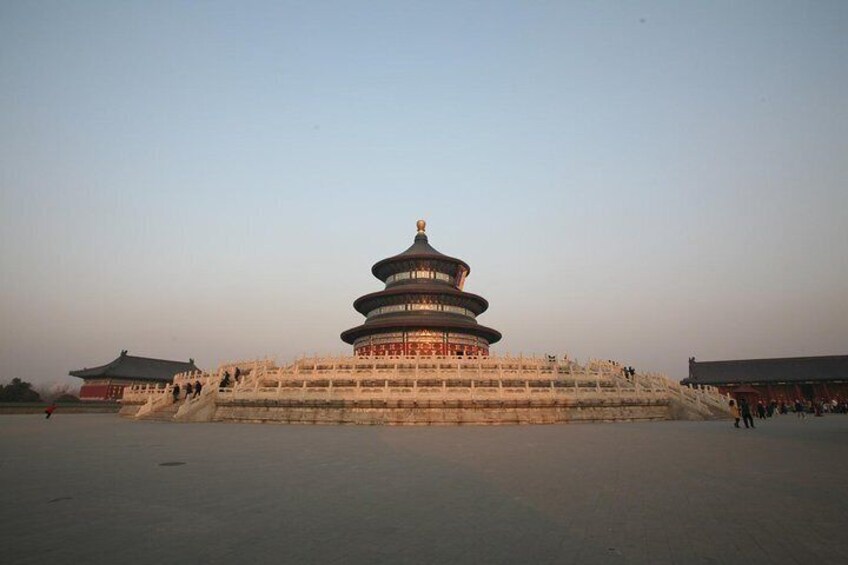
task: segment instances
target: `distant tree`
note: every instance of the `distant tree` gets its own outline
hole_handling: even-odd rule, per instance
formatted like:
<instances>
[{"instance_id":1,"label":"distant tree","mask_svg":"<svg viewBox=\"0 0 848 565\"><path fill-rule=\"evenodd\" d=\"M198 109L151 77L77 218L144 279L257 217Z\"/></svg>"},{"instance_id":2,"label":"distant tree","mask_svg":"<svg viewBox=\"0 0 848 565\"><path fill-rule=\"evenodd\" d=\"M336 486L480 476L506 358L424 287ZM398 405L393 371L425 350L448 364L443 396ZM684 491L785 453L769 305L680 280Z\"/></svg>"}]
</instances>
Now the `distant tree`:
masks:
<instances>
[{"instance_id":1,"label":"distant tree","mask_svg":"<svg viewBox=\"0 0 848 565\"><path fill-rule=\"evenodd\" d=\"M53 402L60 403L71 403L80 402L80 399L72 394L63 394L56 398Z\"/></svg>"},{"instance_id":2,"label":"distant tree","mask_svg":"<svg viewBox=\"0 0 848 565\"><path fill-rule=\"evenodd\" d=\"M9 384L0 386L0 401L5 402L40 402L41 399L38 393L32 389L31 383L23 381L19 378L13 378Z\"/></svg>"},{"instance_id":3,"label":"distant tree","mask_svg":"<svg viewBox=\"0 0 848 565\"><path fill-rule=\"evenodd\" d=\"M51 384L42 384L34 387L34 389L39 395L44 402L53 402L60 401L59 399L64 396L67 395L74 397L74 401L78 401L79 392L79 388L67 382L55 382ZM63 401L72 401L70 400L60 400Z\"/></svg>"}]
</instances>

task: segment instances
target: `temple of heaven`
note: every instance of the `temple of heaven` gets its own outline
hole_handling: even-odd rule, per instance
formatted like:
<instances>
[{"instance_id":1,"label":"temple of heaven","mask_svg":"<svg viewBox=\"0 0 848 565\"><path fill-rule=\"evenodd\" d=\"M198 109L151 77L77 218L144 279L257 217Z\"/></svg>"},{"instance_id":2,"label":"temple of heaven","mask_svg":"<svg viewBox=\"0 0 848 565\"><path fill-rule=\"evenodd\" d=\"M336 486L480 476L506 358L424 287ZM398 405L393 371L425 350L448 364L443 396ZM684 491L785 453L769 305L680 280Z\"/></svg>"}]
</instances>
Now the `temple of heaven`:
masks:
<instances>
[{"instance_id":1,"label":"temple of heaven","mask_svg":"<svg viewBox=\"0 0 848 565\"><path fill-rule=\"evenodd\" d=\"M691 389L657 374L632 372L615 362L591 360L582 366L565 355L526 356L490 355L489 346L502 338L500 332L477 323L477 317L489 308L486 299L462 290L470 269L466 262L439 253L428 243L424 220L419 220L413 245L403 252L375 263L371 272L386 285L383 290L362 296L353 305L366 318L363 324L343 332L340 339L353 346L353 355L302 357L281 366L271 359L222 363L215 372L202 373L192 369L174 376L171 383L134 384L123 391L120 414L131 419L182 422L270 422L308 424L462 425L467 424L549 424L565 422L728 418L728 398L709 385ZM183 399L179 394L190 385L203 392ZM236 373L242 378L229 380Z\"/></svg>"},{"instance_id":2,"label":"temple of heaven","mask_svg":"<svg viewBox=\"0 0 848 565\"><path fill-rule=\"evenodd\" d=\"M502 336L498 331L478 324L476 318L488 309L488 303L483 297L463 291L464 282L470 272L470 267L463 261L440 253L430 245L425 231L426 223L419 219L413 244L404 252L377 262L372 268L373 275L385 283L385 289L361 297L354 302L354 308L366 317L365 323L341 333L341 339L354 347L354 354L362 356L437 355L442 356L488 356L490 345L500 340Z\"/></svg>"}]
</instances>

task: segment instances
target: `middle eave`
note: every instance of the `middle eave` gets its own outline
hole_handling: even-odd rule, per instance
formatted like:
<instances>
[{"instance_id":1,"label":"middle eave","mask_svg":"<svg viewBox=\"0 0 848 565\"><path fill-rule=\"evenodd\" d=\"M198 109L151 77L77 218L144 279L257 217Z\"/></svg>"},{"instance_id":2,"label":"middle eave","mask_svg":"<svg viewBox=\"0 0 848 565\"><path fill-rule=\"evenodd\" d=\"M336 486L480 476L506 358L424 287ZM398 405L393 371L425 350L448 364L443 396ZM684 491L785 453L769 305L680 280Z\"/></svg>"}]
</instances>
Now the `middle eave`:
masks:
<instances>
[{"instance_id":1,"label":"middle eave","mask_svg":"<svg viewBox=\"0 0 848 565\"><path fill-rule=\"evenodd\" d=\"M477 316L488 310L488 300L478 295L462 291L452 286L444 284L431 284L403 284L380 291L364 295L356 300L353 305L356 310L365 316L372 308L369 304L384 298L407 294L447 295L465 300L477 307L472 309Z\"/></svg>"}]
</instances>

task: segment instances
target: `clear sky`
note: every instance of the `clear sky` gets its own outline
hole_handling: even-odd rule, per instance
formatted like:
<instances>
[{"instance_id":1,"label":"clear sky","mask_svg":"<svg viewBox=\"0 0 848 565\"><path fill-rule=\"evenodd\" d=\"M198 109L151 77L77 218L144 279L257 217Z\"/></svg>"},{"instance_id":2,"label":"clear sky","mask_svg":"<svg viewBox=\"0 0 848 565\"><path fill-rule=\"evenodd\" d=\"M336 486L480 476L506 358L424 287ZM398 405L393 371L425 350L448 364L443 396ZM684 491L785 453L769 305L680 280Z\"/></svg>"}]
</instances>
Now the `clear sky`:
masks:
<instances>
[{"instance_id":1,"label":"clear sky","mask_svg":"<svg viewBox=\"0 0 848 565\"><path fill-rule=\"evenodd\" d=\"M38 383L59 380L72 369L109 362L124 348L133 354L195 361L208 370L224 360L270 355L286 361L300 354L351 352L337 336L363 319L350 306L354 298L382 287L370 274L370 265L411 245L417 219L425 218L433 246L472 265L466 290L485 296L492 305L479 321L504 333L493 353L568 353L577 359L610 358L682 379L691 354L702 360L848 353L848 2L780 2L759 2L175 2L3 2L0 6L0 381L18 376Z\"/></svg>"}]
</instances>

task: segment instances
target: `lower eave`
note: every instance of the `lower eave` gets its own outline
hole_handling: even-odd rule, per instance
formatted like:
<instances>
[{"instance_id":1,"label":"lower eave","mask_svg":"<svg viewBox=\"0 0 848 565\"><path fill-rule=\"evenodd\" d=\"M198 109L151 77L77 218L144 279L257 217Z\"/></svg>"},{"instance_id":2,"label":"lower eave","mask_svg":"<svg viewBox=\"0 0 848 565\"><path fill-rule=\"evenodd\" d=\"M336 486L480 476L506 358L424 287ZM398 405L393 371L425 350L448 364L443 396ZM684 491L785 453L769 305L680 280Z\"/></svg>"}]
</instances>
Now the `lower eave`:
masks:
<instances>
[{"instance_id":1,"label":"lower eave","mask_svg":"<svg viewBox=\"0 0 848 565\"><path fill-rule=\"evenodd\" d=\"M395 318L390 320L378 321L363 324L345 331L340 336L345 343L353 344L355 340L365 335L385 333L399 331L429 329L440 331L445 330L471 334L486 339L489 344L494 344L502 339L502 334L496 330L476 323L463 322L458 320L441 319Z\"/></svg>"},{"instance_id":2,"label":"lower eave","mask_svg":"<svg viewBox=\"0 0 848 565\"><path fill-rule=\"evenodd\" d=\"M83 376L72 374L75 372L70 372L69 374L84 381L98 379L111 379L121 381L128 381L159 382L171 382L174 376L152 377L117 376L115 375L87 375Z\"/></svg>"}]
</instances>

